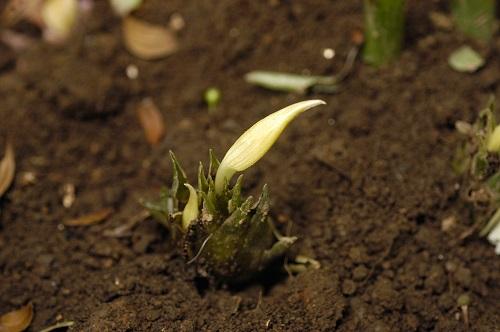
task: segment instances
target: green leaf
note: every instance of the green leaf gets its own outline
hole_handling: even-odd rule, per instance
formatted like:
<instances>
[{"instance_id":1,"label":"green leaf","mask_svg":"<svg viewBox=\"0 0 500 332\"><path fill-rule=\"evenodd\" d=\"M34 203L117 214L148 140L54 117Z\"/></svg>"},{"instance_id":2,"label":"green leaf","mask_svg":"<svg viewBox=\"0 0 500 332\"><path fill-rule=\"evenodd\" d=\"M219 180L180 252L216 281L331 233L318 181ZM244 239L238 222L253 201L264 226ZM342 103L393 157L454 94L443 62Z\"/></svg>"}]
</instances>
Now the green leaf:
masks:
<instances>
[{"instance_id":1,"label":"green leaf","mask_svg":"<svg viewBox=\"0 0 500 332\"><path fill-rule=\"evenodd\" d=\"M478 177L480 178L484 177L489 165L487 157L487 153L484 151L480 151L473 156L472 164L471 167L471 171L473 175Z\"/></svg>"},{"instance_id":2,"label":"green leaf","mask_svg":"<svg viewBox=\"0 0 500 332\"><path fill-rule=\"evenodd\" d=\"M468 169L470 163L471 157L469 153L467 151L467 146L468 145L464 144L463 145L458 147L455 153L454 157L452 161L452 167L456 174L464 174Z\"/></svg>"},{"instance_id":3,"label":"green leaf","mask_svg":"<svg viewBox=\"0 0 500 332\"><path fill-rule=\"evenodd\" d=\"M401 51L404 38L405 18L405 0L364 0L364 34L365 40L363 54L363 58L366 63L373 65L377 67L389 63L398 57Z\"/></svg>"},{"instance_id":4,"label":"green leaf","mask_svg":"<svg viewBox=\"0 0 500 332\"><path fill-rule=\"evenodd\" d=\"M203 209L206 215L206 213L207 213L212 216L212 218L216 216L217 214L216 205L214 200L213 199L213 195L210 195L206 192L201 192L201 194L203 197Z\"/></svg>"},{"instance_id":5,"label":"green leaf","mask_svg":"<svg viewBox=\"0 0 500 332\"><path fill-rule=\"evenodd\" d=\"M468 36L475 38L482 41L489 41L495 30L495 14L496 0L451 0L451 10L456 26Z\"/></svg>"},{"instance_id":6,"label":"green leaf","mask_svg":"<svg viewBox=\"0 0 500 332\"><path fill-rule=\"evenodd\" d=\"M200 161L198 169L198 188L201 192L205 192L208 191L209 185L209 184L205 175L203 164Z\"/></svg>"},{"instance_id":7,"label":"green leaf","mask_svg":"<svg viewBox=\"0 0 500 332\"><path fill-rule=\"evenodd\" d=\"M177 160L174 153L171 151L169 151L170 156L173 167L173 177L171 190L172 194L172 197L176 198L179 201L184 203L187 202L189 195L189 190L184 185L187 181L187 177L184 171Z\"/></svg>"},{"instance_id":8,"label":"green leaf","mask_svg":"<svg viewBox=\"0 0 500 332\"><path fill-rule=\"evenodd\" d=\"M500 172L497 172L488 179L486 183L487 185L494 193L499 194L500 194Z\"/></svg>"},{"instance_id":9,"label":"green leaf","mask_svg":"<svg viewBox=\"0 0 500 332\"><path fill-rule=\"evenodd\" d=\"M258 201L256 205L256 211L252 221L253 223L258 222L262 222L266 221L270 206L269 199L269 192L267 184L266 183L263 187L261 194Z\"/></svg>"},{"instance_id":10,"label":"green leaf","mask_svg":"<svg viewBox=\"0 0 500 332\"><path fill-rule=\"evenodd\" d=\"M495 213L493 215L489 220L487 224L480 232L480 236L486 236L494 227L500 223L500 209L497 209Z\"/></svg>"},{"instance_id":11,"label":"green leaf","mask_svg":"<svg viewBox=\"0 0 500 332\"><path fill-rule=\"evenodd\" d=\"M467 46L463 46L451 54L448 60L449 65L455 70L459 72L464 72L471 73L475 72L485 64L485 60L475 51L471 47Z\"/></svg>"},{"instance_id":12,"label":"green leaf","mask_svg":"<svg viewBox=\"0 0 500 332\"><path fill-rule=\"evenodd\" d=\"M479 114L479 121L481 128L485 130L486 134L485 136L488 137L494 130L497 125L497 123L495 115L495 100L493 95L489 99L488 103L486 108L482 110Z\"/></svg>"},{"instance_id":13,"label":"green leaf","mask_svg":"<svg viewBox=\"0 0 500 332\"><path fill-rule=\"evenodd\" d=\"M250 196L240 205L240 207L235 210L226 220L224 223L231 224L240 224L244 223L247 218L248 215L251 210L251 207L253 203L253 198L254 197Z\"/></svg>"},{"instance_id":14,"label":"green leaf","mask_svg":"<svg viewBox=\"0 0 500 332\"><path fill-rule=\"evenodd\" d=\"M232 190L231 197L231 198L228 202L228 212L231 213L242 204L241 196L241 189L242 185L243 175L240 175L238 178L236 183Z\"/></svg>"},{"instance_id":15,"label":"green leaf","mask_svg":"<svg viewBox=\"0 0 500 332\"><path fill-rule=\"evenodd\" d=\"M219 167L220 163L219 161L216 157L213 151L213 149L209 149L209 159L210 161L208 175L210 176L215 175Z\"/></svg>"}]
</instances>

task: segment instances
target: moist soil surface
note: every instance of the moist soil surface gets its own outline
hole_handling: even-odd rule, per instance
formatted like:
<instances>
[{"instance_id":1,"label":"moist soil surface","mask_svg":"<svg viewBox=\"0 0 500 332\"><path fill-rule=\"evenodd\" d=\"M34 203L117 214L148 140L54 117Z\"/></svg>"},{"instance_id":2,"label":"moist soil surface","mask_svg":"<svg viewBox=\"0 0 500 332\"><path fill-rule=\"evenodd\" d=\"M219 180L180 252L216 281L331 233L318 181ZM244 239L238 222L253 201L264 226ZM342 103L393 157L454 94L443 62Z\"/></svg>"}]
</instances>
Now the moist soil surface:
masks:
<instances>
[{"instance_id":1,"label":"moist soil surface","mask_svg":"<svg viewBox=\"0 0 500 332\"><path fill-rule=\"evenodd\" d=\"M51 46L42 42L35 28L19 25L19 30L38 39L28 50L16 53L0 43L0 147L9 139L15 147L17 165L15 181L0 203L0 314L32 302L36 313L28 331L37 331L61 321L75 321L72 331L500 331L500 260L489 243L475 233L464 237L475 223L461 196L462 180L452 172L451 159L462 138L453 127L456 120L473 121L491 93L500 98L500 38L495 37L489 46L475 44L453 31L434 24L428 15L434 11L447 12L446 1L409 1L405 47L401 57L391 65L378 70L357 62L337 93L300 95L272 92L250 86L242 80L245 73L257 69L330 75L338 73L349 50L354 46L352 35L362 28L362 1L218 1L148 0L134 15L155 24L166 25L173 14L181 14L186 25L179 33L180 51L160 61L141 61L126 52L121 41L120 19L112 14L105 1L98 1L76 36L64 46ZM194 180L199 159L206 163L210 146L220 158L245 129L262 117L295 101L323 98L327 105L302 115L287 130L270 152L246 174L245 193L258 194L263 184L268 183L272 194L272 215L283 232L301 237L293 252L314 257L322 266L291 277L277 271L243 287L214 286L197 276L171 242L167 230L152 219L141 220L140 198L155 198L173 175L167 152L173 149L190 177ZM148 145L135 111L141 99L151 97L165 118L166 136L155 147ZM474 74L455 73L447 64L449 53L466 42L474 46L487 60L486 67ZM79 227L64 226L65 220L110 208L113 212L102 223ZM222 91L222 100L210 115L202 100L203 91L214 85ZM463 294L470 296L466 319L456 300ZM136 65L140 75L133 81L124 74L128 65ZM335 48L336 56L329 61L322 57L323 48ZM75 187L75 202L68 201L68 188Z\"/></svg>"}]
</instances>

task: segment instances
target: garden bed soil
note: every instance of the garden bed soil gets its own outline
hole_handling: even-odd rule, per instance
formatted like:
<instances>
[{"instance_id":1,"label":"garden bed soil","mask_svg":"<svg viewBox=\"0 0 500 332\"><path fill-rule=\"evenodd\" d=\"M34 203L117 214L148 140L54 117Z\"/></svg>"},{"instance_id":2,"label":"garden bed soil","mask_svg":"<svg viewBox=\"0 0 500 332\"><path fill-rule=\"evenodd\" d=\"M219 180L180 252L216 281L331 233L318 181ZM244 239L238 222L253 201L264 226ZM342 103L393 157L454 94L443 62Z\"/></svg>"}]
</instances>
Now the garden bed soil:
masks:
<instances>
[{"instance_id":1,"label":"garden bed soil","mask_svg":"<svg viewBox=\"0 0 500 332\"><path fill-rule=\"evenodd\" d=\"M358 62L336 95L311 94L304 96L266 91L246 84L242 78L247 71L259 69L331 75L337 73L353 44L351 35L362 28L362 1L173 1L147 0L135 15L155 24L165 24L174 12L182 15L186 26L179 34L181 50L165 59L151 62L141 61L128 54L121 43L119 18L114 17L104 1L97 1L91 18L86 21L82 32L65 46L51 46L38 42L28 50L17 54L0 44L0 147L10 138L15 147L17 166L15 182L0 204L0 314L33 302L35 314L29 331L36 331L60 321L75 321L74 331L500 331L500 260L487 240L475 235L459 239L474 223L460 195L461 179L452 172L450 163L461 138L454 128L455 120L474 120L492 92L500 97L500 38L496 37L489 46L474 45L488 59L485 68L474 74L454 73L447 64L447 55L467 41L457 33L434 26L428 16L433 11L446 11L446 1L409 1L405 49L399 61L378 71ZM323 98L328 104L303 115L293 123L268 154L246 174L245 192L257 194L265 182L271 187L272 212L281 229L301 237L294 251L318 259L322 268L291 277L280 273L243 287L212 287L193 273L160 224L148 218L117 238L111 231L141 215L140 198L155 198L163 185L168 185L172 173L167 152L172 148L192 180L199 160L206 161L211 146L220 158L243 130L268 113L306 98ZM158 146L148 146L134 109L144 97L152 97L165 118L166 135ZM64 227L64 221L106 208L114 210L104 222L86 227ZM211 85L220 88L223 97L214 114L209 115L200 96ZM463 294L470 296L467 326L456 299ZM61 204L71 184L75 189L75 201L68 209ZM126 66L136 64L140 75L135 81L125 77ZM322 57L323 48L335 48L336 56L330 61ZM442 221L455 219L450 229L442 231Z\"/></svg>"}]
</instances>

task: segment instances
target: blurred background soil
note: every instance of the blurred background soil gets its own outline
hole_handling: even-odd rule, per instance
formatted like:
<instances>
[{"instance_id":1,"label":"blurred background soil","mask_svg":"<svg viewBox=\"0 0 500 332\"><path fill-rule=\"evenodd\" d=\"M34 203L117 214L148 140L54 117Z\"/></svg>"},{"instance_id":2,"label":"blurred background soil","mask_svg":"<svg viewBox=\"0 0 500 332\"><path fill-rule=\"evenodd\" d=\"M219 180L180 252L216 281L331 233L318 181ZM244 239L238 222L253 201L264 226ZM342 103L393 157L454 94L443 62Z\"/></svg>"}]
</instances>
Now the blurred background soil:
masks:
<instances>
[{"instance_id":1,"label":"blurred background soil","mask_svg":"<svg viewBox=\"0 0 500 332\"><path fill-rule=\"evenodd\" d=\"M468 212L459 197L460 179L454 175L449 164L460 139L453 126L456 120L473 120L491 93L500 96L500 38L496 37L489 46L477 46L488 61L484 69L473 75L454 72L447 64L447 56L465 41L458 33L434 25L428 16L432 11L447 12L445 1L409 1L405 49L399 61L378 71L358 62L336 95L311 94L306 96L270 92L246 84L243 75L257 69L330 75L339 71L349 50L353 47L352 34L362 29L362 1L147 0L133 16L165 26L173 15L182 15L186 25L178 34L180 48L175 54L157 61L142 61L127 53L121 40L120 19L115 17L105 1L95 1L95 8L80 32L68 44L55 47L39 41L19 54L0 44L0 147L9 139L14 143L17 165L15 182L0 204L0 314L32 301L35 311L31 332L63 320L75 321L74 331L468 331L456 299L463 294L469 294L469 331L500 331L500 261L491 245L475 234L460 241L459 237L473 225ZM117 228L138 218L142 210L139 199L156 197L161 186L169 184L171 171L167 150L173 150L192 180L195 176L199 159L206 162L210 146L220 158L241 132L262 117L291 103L308 98L322 98L327 105L302 116L287 130L267 156L246 174L245 190L256 194L265 182L269 184L273 201L273 214L284 230L291 221L291 233L301 237L295 250L319 260L322 268L291 277L280 275L246 287L214 289L195 276L160 225L149 218L117 236ZM159 145L149 146L134 110L143 98L152 98L165 119L166 134ZM86 227L64 226L66 220L106 209L113 209L104 222ZM216 85L223 94L216 111L209 115L202 99L203 90ZM70 188L75 188L74 203L64 208L63 201ZM136 65L139 75L133 81L125 75L128 65ZM334 48L336 56L328 60L321 56L324 48ZM455 221L444 231L441 227L445 219ZM25 32L37 37L27 26Z\"/></svg>"}]
</instances>

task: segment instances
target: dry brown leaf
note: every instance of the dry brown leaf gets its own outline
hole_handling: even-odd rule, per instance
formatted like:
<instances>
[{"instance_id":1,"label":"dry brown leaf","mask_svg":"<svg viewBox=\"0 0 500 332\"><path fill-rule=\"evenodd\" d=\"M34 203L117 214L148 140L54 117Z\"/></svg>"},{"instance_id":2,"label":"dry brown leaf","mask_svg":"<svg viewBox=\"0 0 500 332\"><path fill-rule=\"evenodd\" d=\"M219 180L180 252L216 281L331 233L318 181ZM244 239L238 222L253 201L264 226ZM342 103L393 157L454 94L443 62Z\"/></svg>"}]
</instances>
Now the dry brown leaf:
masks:
<instances>
[{"instance_id":1,"label":"dry brown leaf","mask_svg":"<svg viewBox=\"0 0 500 332\"><path fill-rule=\"evenodd\" d=\"M157 106L151 98L146 98L141 101L136 110L137 115L140 123L144 130L145 135L148 142L152 145L158 144L163 137L165 133L165 127L163 117Z\"/></svg>"},{"instance_id":2,"label":"dry brown leaf","mask_svg":"<svg viewBox=\"0 0 500 332\"><path fill-rule=\"evenodd\" d=\"M151 60L161 58L169 55L177 51L179 47L177 39L174 33L169 29L140 20L129 16L123 19L122 28L123 37L125 45L129 52L140 59Z\"/></svg>"},{"instance_id":3,"label":"dry brown leaf","mask_svg":"<svg viewBox=\"0 0 500 332\"><path fill-rule=\"evenodd\" d=\"M64 222L64 225L69 226L87 226L95 224L100 222L110 216L113 211L113 209L109 208L104 208L104 209L97 211L81 216L77 218L71 219Z\"/></svg>"},{"instance_id":4,"label":"dry brown leaf","mask_svg":"<svg viewBox=\"0 0 500 332\"><path fill-rule=\"evenodd\" d=\"M5 193L10 186L14 178L15 170L16 165L15 164L14 150L11 144L7 143L4 157L0 162L0 198Z\"/></svg>"},{"instance_id":5,"label":"dry brown leaf","mask_svg":"<svg viewBox=\"0 0 500 332\"><path fill-rule=\"evenodd\" d=\"M1 316L0 317L0 332L20 332L25 330L30 324L32 320L33 316L33 306L31 303L17 310L12 311Z\"/></svg>"}]
</instances>

